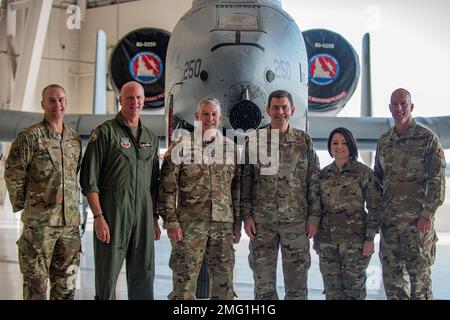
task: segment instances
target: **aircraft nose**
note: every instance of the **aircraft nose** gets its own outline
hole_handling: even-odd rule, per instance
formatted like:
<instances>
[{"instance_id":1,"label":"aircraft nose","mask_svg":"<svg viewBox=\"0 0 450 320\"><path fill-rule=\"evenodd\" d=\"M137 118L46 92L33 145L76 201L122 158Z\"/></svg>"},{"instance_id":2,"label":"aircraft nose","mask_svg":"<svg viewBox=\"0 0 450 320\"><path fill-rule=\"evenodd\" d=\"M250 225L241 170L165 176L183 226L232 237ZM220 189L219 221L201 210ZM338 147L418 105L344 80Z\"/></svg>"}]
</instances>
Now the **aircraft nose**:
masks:
<instances>
[{"instance_id":1,"label":"aircraft nose","mask_svg":"<svg viewBox=\"0 0 450 320\"><path fill-rule=\"evenodd\" d=\"M249 100L239 100L231 109L229 118L231 126L236 130L241 129L245 131L252 129L257 129L261 123L262 115L260 109L256 104Z\"/></svg>"}]
</instances>

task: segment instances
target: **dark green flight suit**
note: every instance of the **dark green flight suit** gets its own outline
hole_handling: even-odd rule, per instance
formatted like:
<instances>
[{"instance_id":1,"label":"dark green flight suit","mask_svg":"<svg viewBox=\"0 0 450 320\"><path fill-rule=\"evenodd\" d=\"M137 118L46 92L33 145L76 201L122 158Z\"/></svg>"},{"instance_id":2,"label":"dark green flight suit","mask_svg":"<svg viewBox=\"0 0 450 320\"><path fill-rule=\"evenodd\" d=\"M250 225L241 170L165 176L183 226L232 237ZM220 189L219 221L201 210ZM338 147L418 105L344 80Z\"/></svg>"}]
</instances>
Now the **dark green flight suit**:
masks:
<instances>
[{"instance_id":1,"label":"dark green flight suit","mask_svg":"<svg viewBox=\"0 0 450 320\"><path fill-rule=\"evenodd\" d=\"M153 299L154 263L154 236L153 223L152 194L156 195L157 181L159 173L158 153L158 138L139 121L138 140L134 139L130 127L123 122L120 111L114 119L105 122L93 131L82 162L80 182L84 196L91 191L99 193L100 203L105 219L109 226L111 239L109 244L99 242L94 233L94 255L95 265L96 299L115 299L116 284L124 259L126 259L127 282L129 299Z\"/></svg>"}]
</instances>

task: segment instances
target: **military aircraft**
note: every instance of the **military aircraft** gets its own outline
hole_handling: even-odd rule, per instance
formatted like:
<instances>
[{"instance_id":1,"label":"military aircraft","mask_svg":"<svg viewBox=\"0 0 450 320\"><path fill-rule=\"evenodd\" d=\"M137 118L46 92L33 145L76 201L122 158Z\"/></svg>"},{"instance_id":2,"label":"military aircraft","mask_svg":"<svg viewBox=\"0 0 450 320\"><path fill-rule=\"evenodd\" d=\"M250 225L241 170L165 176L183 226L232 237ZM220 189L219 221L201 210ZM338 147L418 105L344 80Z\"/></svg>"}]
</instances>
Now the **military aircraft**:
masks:
<instances>
[{"instance_id":1,"label":"military aircraft","mask_svg":"<svg viewBox=\"0 0 450 320\"><path fill-rule=\"evenodd\" d=\"M265 110L268 95L275 89L285 89L292 93L296 111L291 121L293 126L308 130L317 148L325 149L329 131L338 126L344 126L357 133L359 149L374 149L379 136L393 125L389 118L355 117L333 117L345 104L336 107L333 103L343 98L348 99L355 87L353 83L347 91L337 90L338 78L349 74L341 62L330 52L334 43L327 40L312 40L313 46L322 49L322 53L309 57L305 43L308 36L301 32L294 20L283 9L279 0L248 0L244 1L214 0L193 0L192 8L182 16L170 35L165 61L164 103L153 105L148 115L143 115L143 121L161 137L167 137L176 128L192 128L196 106L201 97L210 96L218 98L222 105L224 117L223 127L246 130L262 127L268 124L269 120ZM22 129L41 119L42 114L4 110L0 110L0 141L10 141ZM111 117L111 115L89 115L69 114L64 118L86 139L97 125ZM415 118L416 120L433 130L440 138L444 148L450 148L450 117ZM133 60L137 72L146 79L162 81L163 77L157 75L158 57L140 56ZM314 82L325 84L331 95L326 98L314 99L311 92ZM326 100L325 106L311 108L311 103ZM371 66L367 59L362 62L363 71ZM370 107L363 113L370 115ZM368 87L366 79L362 87Z\"/></svg>"}]
</instances>

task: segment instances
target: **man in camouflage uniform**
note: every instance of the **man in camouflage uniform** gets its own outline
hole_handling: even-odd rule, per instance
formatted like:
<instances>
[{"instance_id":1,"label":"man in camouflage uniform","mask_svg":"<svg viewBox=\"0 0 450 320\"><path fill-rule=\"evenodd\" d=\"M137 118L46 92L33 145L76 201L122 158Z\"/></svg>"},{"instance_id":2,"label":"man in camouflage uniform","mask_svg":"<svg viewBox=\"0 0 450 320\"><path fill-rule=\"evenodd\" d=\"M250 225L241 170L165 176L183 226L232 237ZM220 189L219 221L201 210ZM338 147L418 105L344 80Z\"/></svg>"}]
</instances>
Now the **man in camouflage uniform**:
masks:
<instances>
[{"instance_id":1,"label":"man in camouflage uniform","mask_svg":"<svg viewBox=\"0 0 450 320\"><path fill-rule=\"evenodd\" d=\"M20 269L23 275L23 299L43 300L47 298L47 284L50 277L50 299L74 299L76 278L80 260L80 236L79 231L80 217L78 203L77 173L81 159L81 143L79 135L62 121L67 105L65 91L60 85L52 84L43 89L41 105L44 111L43 121L23 130L13 142L5 166L5 179L14 213L22 209L23 232L17 243L18 247Z\"/></svg>"},{"instance_id":2,"label":"man in camouflage uniform","mask_svg":"<svg viewBox=\"0 0 450 320\"><path fill-rule=\"evenodd\" d=\"M287 91L279 90L271 93L268 100L267 112L271 119L270 127L258 130L259 149L272 149L272 153L278 151L279 164L273 168L273 172L267 171L268 167L259 161L255 164L246 164L243 171L241 198L245 231L250 238L250 246L249 263L252 270L255 284L254 289L255 299L278 299L276 287L276 275L278 251L281 246L285 290L285 299L307 299L307 274L311 264L309 238L313 237L317 231L321 213L319 195L319 161L312 144L311 138L303 131L290 126L288 122L295 110L291 95ZM274 145L271 140L273 135L268 129L274 129L279 130L279 150L273 149ZM263 141L268 134L267 145ZM250 155L256 150L248 150ZM252 149L251 143L248 148Z\"/></svg>"},{"instance_id":3,"label":"man in camouflage uniform","mask_svg":"<svg viewBox=\"0 0 450 320\"><path fill-rule=\"evenodd\" d=\"M320 195L322 207L322 218L320 223L315 246L320 258L320 270L323 278L325 295L327 300L363 300L366 296L366 270L374 250L374 235L378 233L380 216L381 190L379 182L370 168L357 160L358 154L357 145L352 133L348 129L340 127L335 129L330 133L328 141L328 152L335 160L320 171Z\"/></svg>"},{"instance_id":4,"label":"man in camouflage uniform","mask_svg":"<svg viewBox=\"0 0 450 320\"><path fill-rule=\"evenodd\" d=\"M210 277L210 299L234 299L233 278L234 260L233 237L236 244L240 238L239 201L239 169L235 161L235 144L224 136L217 130L222 119L219 101L213 98L205 98L200 101L195 116L202 124L191 134L187 133L170 147L166 154L162 167L159 185L159 213L163 219L165 228L172 245L172 249L169 265L173 272L173 290L168 299L195 299L198 274L205 254Z\"/></svg>"},{"instance_id":5,"label":"man in camouflage uniform","mask_svg":"<svg viewBox=\"0 0 450 320\"><path fill-rule=\"evenodd\" d=\"M384 288L388 299L432 299L431 266L434 262L437 238L434 228L434 213L444 200L445 190L445 164L444 153L438 138L429 130L416 123L411 114L414 107L410 93L404 89L397 89L392 93L389 108L395 123L394 127L380 137L377 148L376 161L374 171L383 184L383 214L381 224L380 258L382 263ZM410 291L408 289L407 275L409 275Z\"/></svg>"},{"instance_id":6,"label":"man in camouflage uniform","mask_svg":"<svg viewBox=\"0 0 450 320\"><path fill-rule=\"evenodd\" d=\"M154 266L154 239L158 240L160 236L156 207L157 181L159 173L158 150L158 139L155 134L143 125L140 119L140 113L144 104L144 88L137 82L131 81L122 85L120 99L121 109L114 119L108 120L93 131L83 159L80 177L80 183L94 216L94 251L96 300L111 300L116 298L115 292L117 280L124 261L126 261L128 296L129 300L153 300Z\"/></svg>"}]
</instances>

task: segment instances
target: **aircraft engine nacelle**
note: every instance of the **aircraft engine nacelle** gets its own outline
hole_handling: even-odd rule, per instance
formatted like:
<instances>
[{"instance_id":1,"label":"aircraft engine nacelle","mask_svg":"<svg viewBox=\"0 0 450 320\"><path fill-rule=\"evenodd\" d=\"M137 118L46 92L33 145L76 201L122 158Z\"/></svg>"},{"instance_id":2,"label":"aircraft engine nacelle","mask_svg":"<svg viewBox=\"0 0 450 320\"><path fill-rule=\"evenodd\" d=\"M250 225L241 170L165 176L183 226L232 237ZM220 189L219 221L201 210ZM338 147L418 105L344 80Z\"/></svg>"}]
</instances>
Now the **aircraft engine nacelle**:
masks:
<instances>
[{"instance_id":1,"label":"aircraft engine nacelle","mask_svg":"<svg viewBox=\"0 0 450 320\"><path fill-rule=\"evenodd\" d=\"M290 123L294 126L305 129L307 106L307 53L301 32L295 22L281 7L279 1L241 1L203 1L194 1L193 8L182 17L172 32L167 51L166 90L166 109L169 132L175 128L181 127L191 129L194 122L194 115L199 100L205 97L215 97L221 102L224 119L222 123L224 129L232 128L246 131L268 125L270 120L266 112L267 98L272 91L280 89L288 90L292 95L296 111Z\"/></svg>"},{"instance_id":2,"label":"aircraft engine nacelle","mask_svg":"<svg viewBox=\"0 0 450 320\"><path fill-rule=\"evenodd\" d=\"M339 34L325 29L312 29L303 32L303 37L306 45L308 56L309 91L308 102L309 115L318 116L334 116L340 112L351 97L357 86L360 72L359 59L357 53L349 42Z\"/></svg>"},{"instance_id":3,"label":"aircraft engine nacelle","mask_svg":"<svg viewBox=\"0 0 450 320\"><path fill-rule=\"evenodd\" d=\"M159 108L164 106L165 92L164 83L165 85L165 63L167 47L171 33L163 29L153 28L140 28L127 33L112 50L109 63L109 77L116 96L119 97L121 88L127 81L137 81L144 87L145 95L144 108L147 109Z\"/></svg>"}]
</instances>

